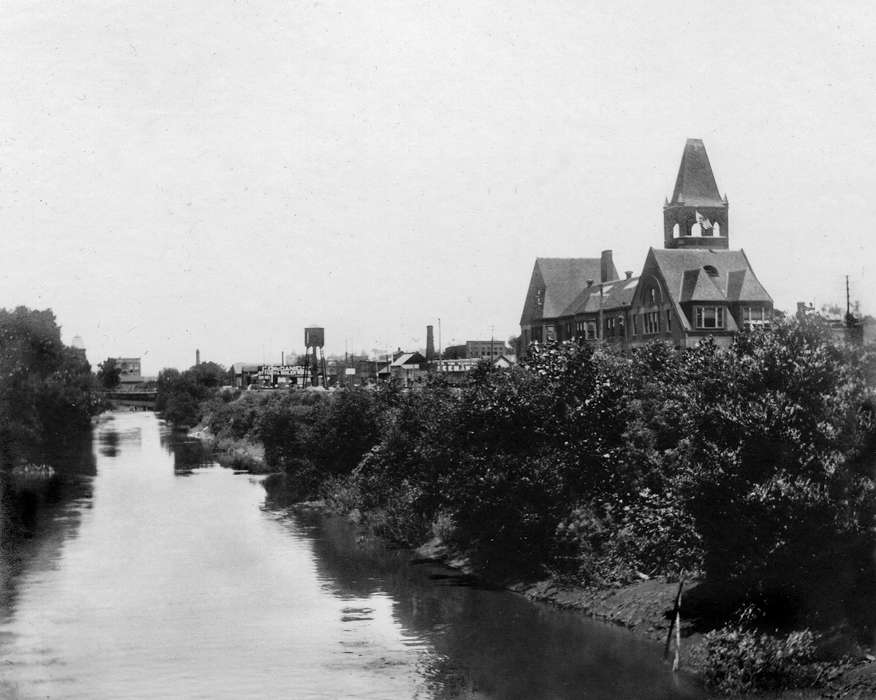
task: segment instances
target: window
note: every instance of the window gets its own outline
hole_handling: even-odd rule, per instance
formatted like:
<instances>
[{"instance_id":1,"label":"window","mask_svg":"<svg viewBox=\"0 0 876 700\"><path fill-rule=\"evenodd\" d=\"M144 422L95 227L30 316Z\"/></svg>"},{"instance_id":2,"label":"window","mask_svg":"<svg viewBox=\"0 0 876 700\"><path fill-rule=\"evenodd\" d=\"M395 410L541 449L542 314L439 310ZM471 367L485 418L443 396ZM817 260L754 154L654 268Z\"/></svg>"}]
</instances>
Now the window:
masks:
<instances>
[{"instance_id":1,"label":"window","mask_svg":"<svg viewBox=\"0 0 876 700\"><path fill-rule=\"evenodd\" d=\"M538 309L542 309L544 302L544 289L537 289L535 293L535 304Z\"/></svg>"},{"instance_id":2,"label":"window","mask_svg":"<svg viewBox=\"0 0 876 700\"><path fill-rule=\"evenodd\" d=\"M666 328L667 332L671 332L671 310L667 308L666 313Z\"/></svg>"},{"instance_id":3,"label":"window","mask_svg":"<svg viewBox=\"0 0 876 700\"><path fill-rule=\"evenodd\" d=\"M758 328L769 328L770 324L770 313L765 307L742 307L742 327L747 331Z\"/></svg>"},{"instance_id":4,"label":"window","mask_svg":"<svg viewBox=\"0 0 876 700\"><path fill-rule=\"evenodd\" d=\"M652 312L647 312L643 314L643 331L645 335L653 335L659 333L659 312L656 311Z\"/></svg>"},{"instance_id":5,"label":"window","mask_svg":"<svg viewBox=\"0 0 876 700\"><path fill-rule=\"evenodd\" d=\"M724 308L712 306L699 306L695 308L695 325L697 329L724 329Z\"/></svg>"},{"instance_id":6,"label":"window","mask_svg":"<svg viewBox=\"0 0 876 700\"><path fill-rule=\"evenodd\" d=\"M679 237L680 227L678 223L675 223L672 230L672 236L673 238L677 238Z\"/></svg>"},{"instance_id":7,"label":"window","mask_svg":"<svg viewBox=\"0 0 876 700\"><path fill-rule=\"evenodd\" d=\"M633 315L632 318L632 331L633 335L638 335L639 333L638 328L638 324L637 315Z\"/></svg>"},{"instance_id":8,"label":"window","mask_svg":"<svg viewBox=\"0 0 876 700\"><path fill-rule=\"evenodd\" d=\"M615 334L615 317L608 317L605 322L605 333L606 337L613 337Z\"/></svg>"},{"instance_id":9,"label":"window","mask_svg":"<svg viewBox=\"0 0 876 700\"><path fill-rule=\"evenodd\" d=\"M596 338L596 321L591 321L579 320L575 322L576 337L582 339L591 340Z\"/></svg>"}]
</instances>

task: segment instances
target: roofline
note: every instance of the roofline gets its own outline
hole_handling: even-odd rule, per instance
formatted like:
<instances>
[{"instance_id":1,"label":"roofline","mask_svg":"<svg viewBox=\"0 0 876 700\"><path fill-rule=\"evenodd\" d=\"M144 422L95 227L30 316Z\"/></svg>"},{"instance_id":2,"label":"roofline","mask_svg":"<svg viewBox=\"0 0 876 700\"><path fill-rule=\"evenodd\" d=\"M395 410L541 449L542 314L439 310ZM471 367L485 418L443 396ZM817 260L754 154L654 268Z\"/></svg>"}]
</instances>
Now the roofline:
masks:
<instances>
[{"instance_id":1,"label":"roofline","mask_svg":"<svg viewBox=\"0 0 876 700\"><path fill-rule=\"evenodd\" d=\"M739 251L742 255L748 265L748 268L751 273L769 299L770 303L774 304L774 300L756 274L743 248L740 248Z\"/></svg>"}]
</instances>

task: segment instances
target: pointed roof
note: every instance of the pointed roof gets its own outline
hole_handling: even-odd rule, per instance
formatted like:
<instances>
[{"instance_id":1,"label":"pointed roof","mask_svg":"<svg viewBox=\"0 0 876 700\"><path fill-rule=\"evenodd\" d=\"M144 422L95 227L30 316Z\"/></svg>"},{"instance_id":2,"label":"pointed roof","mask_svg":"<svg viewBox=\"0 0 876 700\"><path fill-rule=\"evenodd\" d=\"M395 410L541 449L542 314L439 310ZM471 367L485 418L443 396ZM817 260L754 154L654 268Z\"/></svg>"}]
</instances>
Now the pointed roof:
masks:
<instances>
[{"instance_id":1,"label":"pointed roof","mask_svg":"<svg viewBox=\"0 0 876 700\"><path fill-rule=\"evenodd\" d=\"M419 365L425 362L425 357L423 357L421 353L414 351L416 352L409 352L401 354L391 362L389 366L394 367L405 367L409 365Z\"/></svg>"},{"instance_id":2,"label":"pointed roof","mask_svg":"<svg viewBox=\"0 0 876 700\"><path fill-rule=\"evenodd\" d=\"M649 250L649 256L659 268L671 296L675 302L699 301L706 302L772 302L771 298L757 278L749 263L744 251L699 249L653 249Z\"/></svg>"},{"instance_id":3,"label":"pointed roof","mask_svg":"<svg viewBox=\"0 0 876 700\"><path fill-rule=\"evenodd\" d=\"M720 195L718 189L703 141L699 139L687 139L682 157L672 198L670 204L679 204L687 206L724 206L725 202Z\"/></svg>"},{"instance_id":4,"label":"pointed roof","mask_svg":"<svg viewBox=\"0 0 876 700\"><path fill-rule=\"evenodd\" d=\"M521 325L525 325L534 320L545 318L558 318L587 285L588 279L598 284L601 273L601 258L536 258L521 319ZM613 266L609 273L616 276L616 271ZM541 302L540 306L536 301L537 296Z\"/></svg>"},{"instance_id":5,"label":"pointed roof","mask_svg":"<svg viewBox=\"0 0 876 700\"><path fill-rule=\"evenodd\" d=\"M680 301L725 301L726 297L720 285L720 278L712 277L703 267L696 269L685 270L682 285Z\"/></svg>"}]
</instances>

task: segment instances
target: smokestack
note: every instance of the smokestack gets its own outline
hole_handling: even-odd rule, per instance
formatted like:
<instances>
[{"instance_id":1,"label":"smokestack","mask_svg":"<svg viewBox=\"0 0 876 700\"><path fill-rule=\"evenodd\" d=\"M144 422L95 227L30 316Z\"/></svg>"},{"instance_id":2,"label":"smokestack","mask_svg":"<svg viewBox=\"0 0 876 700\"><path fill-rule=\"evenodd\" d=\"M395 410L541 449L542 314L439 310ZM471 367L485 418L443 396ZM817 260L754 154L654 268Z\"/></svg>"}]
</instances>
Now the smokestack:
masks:
<instances>
[{"instance_id":1,"label":"smokestack","mask_svg":"<svg viewBox=\"0 0 876 700\"><path fill-rule=\"evenodd\" d=\"M601 254L601 282L604 283L614 279L615 275L612 254L612 250L604 250Z\"/></svg>"},{"instance_id":2,"label":"smokestack","mask_svg":"<svg viewBox=\"0 0 876 700\"><path fill-rule=\"evenodd\" d=\"M281 351L281 366L285 366L285 352L283 351Z\"/></svg>"},{"instance_id":3,"label":"smokestack","mask_svg":"<svg viewBox=\"0 0 876 700\"><path fill-rule=\"evenodd\" d=\"M200 353L199 349L196 349L196 360L195 364L197 367L200 363Z\"/></svg>"},{"instance_id":4,"label":"smokestack","mask_svg":"<svg viewBox=\"0 0 876 700\"><path fill-rule=\"evenodd\" d=\"M427 362L433 361L435 357L435 351L433 329L433 325L427 325L426 330L427 334L426 345L426 358Z\"/></svg>"}]
</instances>

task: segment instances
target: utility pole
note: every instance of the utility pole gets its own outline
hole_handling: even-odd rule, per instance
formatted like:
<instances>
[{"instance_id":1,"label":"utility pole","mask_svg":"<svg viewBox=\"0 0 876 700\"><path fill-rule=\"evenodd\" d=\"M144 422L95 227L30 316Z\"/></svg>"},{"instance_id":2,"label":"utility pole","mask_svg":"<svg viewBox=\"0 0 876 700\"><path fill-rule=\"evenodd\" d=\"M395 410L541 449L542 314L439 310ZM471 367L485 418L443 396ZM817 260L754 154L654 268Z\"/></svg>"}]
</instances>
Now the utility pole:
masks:
<instances>
[{"instance_id":1,"label":"utility pole","mask_svg":"<svg viewBox=\"0 0 876 700\"><path fill-rule=\"evenodd\" d=\"M438 332L439 340L438 338L439 350L439 360L443 360L442 343L442 332L441 319L439 316L438 321Z\"/></svg>"},{"instance_id":2,"label":"utility pole","mask_svg":"<svg viewBox=\"0 0 876 700\"><path fill-rule=\"evenodd\" d=\"M849 276L847 275L845 276L846 294L847 308L846 315L847 320L850 316L851 311L850 302L849 280Z\"/></svg>"}]
</instances>

